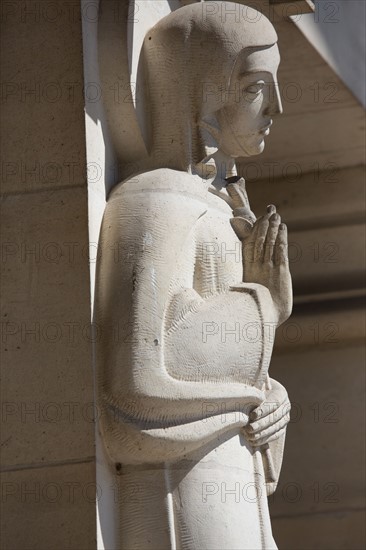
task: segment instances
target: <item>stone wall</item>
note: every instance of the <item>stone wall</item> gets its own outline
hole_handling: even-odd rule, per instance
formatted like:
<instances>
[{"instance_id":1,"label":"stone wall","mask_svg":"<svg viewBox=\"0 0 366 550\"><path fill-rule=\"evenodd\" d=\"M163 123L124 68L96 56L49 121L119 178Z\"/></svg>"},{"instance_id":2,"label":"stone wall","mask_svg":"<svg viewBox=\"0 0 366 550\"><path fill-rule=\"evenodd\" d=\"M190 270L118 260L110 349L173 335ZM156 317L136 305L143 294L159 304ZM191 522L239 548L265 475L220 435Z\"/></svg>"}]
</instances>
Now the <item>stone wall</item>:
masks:
<instances>
[{"instance_id":1,"label":"stone wall","mask_svg":"<svg viewBox=\"0 0 366 550\"><path fill-rule=\"evenodd\" d=\"M18 0L3 3L1 36L2 64L2 317L2 408L1 431L2 485L2 547L9 549L58 549L95 548L95 474L93 380L91 357L90 302L88 254L89 250L83 81L83 59L80 4L77 0L55 3Z\"/></svg>"},{"instance_id":2,"label":"stone wall","mask_svg":"<svg viewBox=\"0 0 366 550\"><path fill-rule=\"evenodd\" d=\"M264 202L274 202L288 224L291 270L293 278L295 303L292 316L277 332L274 352L271 363L271 374L287 388L292 404L292 419L288 427L282 472L277 490L270 500L272 523L275 539L281 550L298 550L360 549L364 547L364 486L365 350L364 346L365 326L364 303L362 287L365 262L362 242L365 229L361 212L363 191L364 167L338 168L329 182L330 173L304 173L295 182L292 178L252 183L248 185L254 211L260 210Z\"/></svg>"}]
</instances>

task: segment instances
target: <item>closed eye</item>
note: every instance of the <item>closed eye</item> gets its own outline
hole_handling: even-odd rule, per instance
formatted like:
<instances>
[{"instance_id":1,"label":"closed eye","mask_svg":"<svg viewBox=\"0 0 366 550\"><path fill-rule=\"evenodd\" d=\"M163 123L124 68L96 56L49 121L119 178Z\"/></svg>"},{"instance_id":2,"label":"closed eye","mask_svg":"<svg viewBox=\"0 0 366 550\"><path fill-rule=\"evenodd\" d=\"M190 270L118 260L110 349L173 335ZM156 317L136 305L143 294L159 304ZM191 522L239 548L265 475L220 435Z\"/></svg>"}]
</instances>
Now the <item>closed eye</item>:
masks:
<instances>
[{"instance_id":1,"label":"closed eye","mask_svg":"<svg viewBox=\"0 0 366 550\"><path fill-rule=\"evenodd\" d=\"M246 88L245 87L244 93L247 93L256 95L260 93L263 89L265 85L265 82L263 81L259 81L255 83L250 85Z\"/></svg>"}]
</instances>

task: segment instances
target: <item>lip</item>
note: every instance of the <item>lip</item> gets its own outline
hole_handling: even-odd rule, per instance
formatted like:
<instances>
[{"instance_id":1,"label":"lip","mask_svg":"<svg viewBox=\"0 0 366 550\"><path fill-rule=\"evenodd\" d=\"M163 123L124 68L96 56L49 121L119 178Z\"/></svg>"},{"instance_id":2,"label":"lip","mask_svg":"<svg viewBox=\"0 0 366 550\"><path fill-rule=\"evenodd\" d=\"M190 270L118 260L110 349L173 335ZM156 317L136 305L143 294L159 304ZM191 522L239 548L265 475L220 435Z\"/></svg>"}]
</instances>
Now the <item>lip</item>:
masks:
<instances>
[{"instance_id":1,"label":"lip","mask_svg":"<svg viewBox=\"0 0 366 550\"><path fill-rule=\"evenodd\" d=\"M264 127L260 130L260 133L265 136L268 136L270 132L270 127L272 126L273 122L272 120L271 122Z\"/></svg>"}]
</instances>

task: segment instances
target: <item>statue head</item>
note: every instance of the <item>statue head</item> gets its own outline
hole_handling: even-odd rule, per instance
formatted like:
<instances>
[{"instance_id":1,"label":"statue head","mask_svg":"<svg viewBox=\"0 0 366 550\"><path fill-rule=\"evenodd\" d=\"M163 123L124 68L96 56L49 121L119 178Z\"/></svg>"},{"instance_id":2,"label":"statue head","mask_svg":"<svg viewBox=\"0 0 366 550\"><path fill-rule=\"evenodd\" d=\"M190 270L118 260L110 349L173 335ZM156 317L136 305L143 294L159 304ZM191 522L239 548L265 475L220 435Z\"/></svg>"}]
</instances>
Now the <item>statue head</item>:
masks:
<instances>
[{"instance_id":1,"label":"statue head","mask_svg":"<svg viewBox=\"0 0 366 550\"><path fill-rule=\"evenodd\" d=\"M258 154L264 150L264 138L269 132L273 116L282 112L277 83L277 71L280 59L277 44L277 35L272 25L266 17L252 8L229 2L203 2L180 8L161 20L145 37L142 58L145 65L149 97L148 102L150 110L150 133L148 147L152 166L194 172L196 167L218 150L231 159Z\"/></svg>"}]
</instances>

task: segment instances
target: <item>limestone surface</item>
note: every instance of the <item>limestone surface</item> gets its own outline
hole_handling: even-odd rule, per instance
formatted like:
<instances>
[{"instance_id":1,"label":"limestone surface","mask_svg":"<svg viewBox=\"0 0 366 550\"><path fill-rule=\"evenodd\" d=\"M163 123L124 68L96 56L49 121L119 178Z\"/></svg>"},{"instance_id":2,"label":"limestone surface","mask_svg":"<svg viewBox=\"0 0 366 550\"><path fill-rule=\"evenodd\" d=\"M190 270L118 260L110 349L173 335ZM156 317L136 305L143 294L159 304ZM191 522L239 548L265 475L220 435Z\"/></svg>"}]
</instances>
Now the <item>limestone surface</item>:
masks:
<instances>
[{"instance_id":1,"label":"limestone surface","mask_svg":"<svg viewBox=\"0 0 366 550\"><path fill-rule=\"evenodd\" d=\"M222 2L229 17L212 9L214 2L184 6L165 17L146 34L141 59L148 91L148 157L140 158L139 171L115 187L109 197L101 229L96 282L95 319L103 335L97 346L97 392L101 411L99 426L106 453L116 472L120 493L117 505L120 524L118 545L122 549L275 549L266 496L275 490L280 470L290 406L286 390L268 374L276 328L291 315L292 291L287 254L287 230L274 206L265 207L258 220L250 208L243 178L237 175L235 161L239 157L261 154L274 117L283 111L277 85L277 68L280 61L275 30L265 17L249 7L234 17L237 4Z\"/></svg>"}]
</instances>

